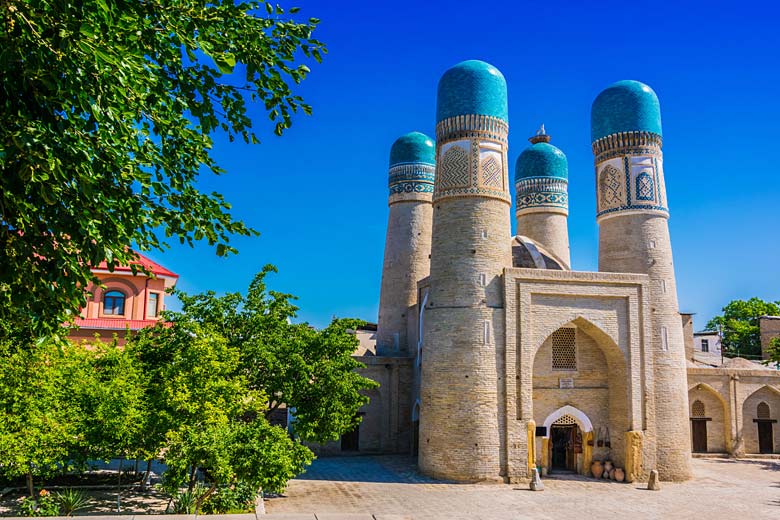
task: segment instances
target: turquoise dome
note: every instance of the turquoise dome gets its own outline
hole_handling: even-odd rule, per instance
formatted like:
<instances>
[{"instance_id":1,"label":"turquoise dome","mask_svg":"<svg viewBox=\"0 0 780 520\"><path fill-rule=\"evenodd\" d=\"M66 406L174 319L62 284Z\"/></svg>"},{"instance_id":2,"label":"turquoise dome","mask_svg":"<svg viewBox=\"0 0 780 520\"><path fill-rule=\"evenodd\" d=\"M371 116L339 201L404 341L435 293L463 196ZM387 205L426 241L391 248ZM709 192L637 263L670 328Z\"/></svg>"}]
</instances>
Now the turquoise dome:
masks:
<instances>
[{"instance_id":1,"label":"turquoise dome","mask_svg":"<svg viewBox=\"0 0 780 520\"><path fill-rule=\"evenodd\" d=\"M517 159L515 171L515 181L530 178L555 178L568 180L568 165L566 156L561 150L550 144L543 142L539 142L532 145L523 151Z\"/></svg>"},{"instance_id":2,"label":"turquoise dome","mask_svg":"<svg viewBox=\"0 0 780 520\"><path fill-rule=\"evenodd\" d=\"M437 122L454 116L476 114L493 116L508 122L507 93L506 81L500 70L485 62L477 60L469 60L460 63L446 71L441 78L438 85L437 104Z\"/></svg>"},{"instance_id":3,"label":"turquoise dome","mask_svg":"<svg viewBox=\"0 0 780 520\"><path fill-rule=\"evenodd\" d=\"M662 135L660 105L657 95L650 87L640 82L632 80L623 80L613 84L599 94L593 103L591 114L591 136L593 141L615 133L631 131L644 131Z\"/></svg>"},{"instance_id":4,"label":"turquoise dome","mask_svg":"<svg viewBox=\"0 0 780 520\"><path fill-rule=\"evenodd\" d=\"M391 147L389 163L390 167L404 163L423 163L435 165L435 144L433 140L423 133L417 132L411 132L398 138Z\"/></svg>"}]
</instances>

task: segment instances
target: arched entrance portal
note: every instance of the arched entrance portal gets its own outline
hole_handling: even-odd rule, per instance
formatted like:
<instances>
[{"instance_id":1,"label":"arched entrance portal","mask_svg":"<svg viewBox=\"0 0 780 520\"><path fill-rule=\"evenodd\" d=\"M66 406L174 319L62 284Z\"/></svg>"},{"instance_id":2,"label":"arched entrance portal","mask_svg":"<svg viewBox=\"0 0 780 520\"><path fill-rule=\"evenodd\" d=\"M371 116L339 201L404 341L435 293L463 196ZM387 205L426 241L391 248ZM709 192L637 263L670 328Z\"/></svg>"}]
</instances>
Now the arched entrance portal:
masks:
<instances>
[{"instance_id":1,"label":"arched entrance portal","mask_svg":"<svg viewBox=\"0 0 780 520\"><path fill-rule=\"evenodd\" d=\"M592 432L593 427L588 417L580 410L574 407L566 405L551 413L544 421L545 436L543 441L548 447L544 466L552 472L576 472L582 467L583 439L587 433Z\"/></svg>"}]
</instances>

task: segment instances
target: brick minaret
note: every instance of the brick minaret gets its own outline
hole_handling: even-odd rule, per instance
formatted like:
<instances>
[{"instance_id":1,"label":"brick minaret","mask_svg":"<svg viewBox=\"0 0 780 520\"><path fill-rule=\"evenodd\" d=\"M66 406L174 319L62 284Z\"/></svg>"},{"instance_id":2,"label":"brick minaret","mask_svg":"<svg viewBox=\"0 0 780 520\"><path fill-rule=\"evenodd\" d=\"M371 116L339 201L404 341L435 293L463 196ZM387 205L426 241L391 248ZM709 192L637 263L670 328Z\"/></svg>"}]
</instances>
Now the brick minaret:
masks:
<instances>
[{"instance_id":1,"label":"brick minaret","mask_svg":"<svg viewBox=\"0 0 780 520\"><path fill-rule=\"evenodd\" d=\"M391 148L389 171L389 214L382 277L377 336L377 346L380 355L397 354L407 355L415 349L408 344L408 327L415 322L409 318L417 301L417 282L429 274L430 268L432 206L435 166L435 146L433 140L420 132L412 132L397 139Z\"/></svg>"},{"instance_id":2,"label":"brick minaret","mask_svg":"<svg viewBox=\"0 0 780 520\"><path fill-rule=\"evenodd\" d=\"M654 364L654 411L655 435L646 435L647 442L655 440L657 467L663 480L683 480L691 477L687 382L684 340L678 306L672 250L668 226L669 215L664 178L660 106L657 96L651 88L637 81L619 81L600 93L593 104L591 116L592 139L597 181L597 221L599 225L599 271L648 274L650 278L649 300L651 311L652 345Z\"/></svg>"},{"instance_id":3,"label":"brick minaret","mask_svg":"<svg viewBox=\"0 0 780 520\"><path fill-rule=\"evenodd\" d=\"M499 409L505 399L501 377L504 373L505 317L501 276L504 268L511 265L510 199L507 169L507 146L508 126L506 81L494 66L480 61L472 60L458 64L443 75L438 85L436 139L437 153L431 256L430 292L425 314L423 345L419 449L419 464L422 471L435 477L458 480L491 480L500 478L504 424Z\"/></svg>"}]
</instances>

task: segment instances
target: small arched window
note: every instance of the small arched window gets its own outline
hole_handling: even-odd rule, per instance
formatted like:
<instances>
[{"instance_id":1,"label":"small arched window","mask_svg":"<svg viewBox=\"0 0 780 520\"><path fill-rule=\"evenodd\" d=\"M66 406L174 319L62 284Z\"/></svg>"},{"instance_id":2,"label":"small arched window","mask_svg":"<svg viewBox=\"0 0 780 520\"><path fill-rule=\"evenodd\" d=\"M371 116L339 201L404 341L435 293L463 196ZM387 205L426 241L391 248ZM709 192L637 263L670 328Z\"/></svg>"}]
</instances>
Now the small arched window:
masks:
<instances>
[{"instance_id":1,"label":"small arched window","mask_svg":"<svg viewBox=\"0 0 780 520\"><path fill-rule=\"evenodd\" d=\"M770 419L770 408L766 402L760 402L757 406L756 418L760 419Z\"/></svg>"},{"instance_id":2,"label":"small arched window","mask_svg":"<svg viewBox=\"0 0 780 520\"><path fill-rule=\"evenodd\" d=\"M695 400L692 405L692 411L691 416L697 418L701 418L705 417L705 407L703 403L699 400Z\"/></svg>"},{"instance_id":3,"label":"small arched window","mask_svg":"<svg viewBox=\"0 0 780 520\"><path fill-rule=\"evenodd\" d=\"M103 313L106 315L125 315L125 296L122 292L115 290L105 292L103 303Z\"/></svg>"}]
</instances>

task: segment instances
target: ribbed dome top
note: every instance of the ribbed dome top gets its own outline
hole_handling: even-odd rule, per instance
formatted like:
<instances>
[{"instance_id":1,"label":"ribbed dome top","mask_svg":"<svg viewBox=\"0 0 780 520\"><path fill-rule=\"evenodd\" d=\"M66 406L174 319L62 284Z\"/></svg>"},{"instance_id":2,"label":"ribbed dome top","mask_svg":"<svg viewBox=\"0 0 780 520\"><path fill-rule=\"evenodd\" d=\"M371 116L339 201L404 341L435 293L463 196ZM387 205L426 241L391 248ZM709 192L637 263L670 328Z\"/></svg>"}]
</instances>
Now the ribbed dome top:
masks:
<instances>
[{"instance_id":1,"label":"ribbed dome top","mask_svg":"<svg viewBox=\"0 0 780 520\"><path fill-rule=\"evenodd\" d=\"M568 168L567 159L564 153L556 147L548 143L542 142L533 144L522 152L516 161L515 181L527 178L536 178L541 177L556 178L568 180Z\"/></svg>"},{"instance_id":2,"label":"ribbed dome top","mask_svg":"<svg viewBox=\"0 0 780 520\"><path fill-rule=\"evenodd\" d=\"M600 93L593 102L591 114L591 135L593 141L615 133L633 131L644 131L662 135L660 105L657 95L649 86L635 80L623 80L615 83Z\"/></svg>"},{"instance_id":3,"label":"ribbed dome top","mask_svg":"<svg viewBox=\"0 0 780 520\"><path fill-rule=\"evenodd\" d=\"M460 63L446 71L441 78L438 85L437 106L437 122L454 116L476 114L491 116L507 121L508 117L506 80L500 71L493 66L485 62L477 60L469 60Z\"/></svg>"},{"instance_id":4,"label":"ribbed dome top","mask_svg":"<svg viewBox=\"0 0 780 520\"><path fill-rule=\"evenodd\" d=\"M415 162L435 165L435 144L433 140L423 133L414 131L406 134L398 138L391 147L389 163L390 167L394 166L398 164Z\"/></svg>"}]
</instances>

